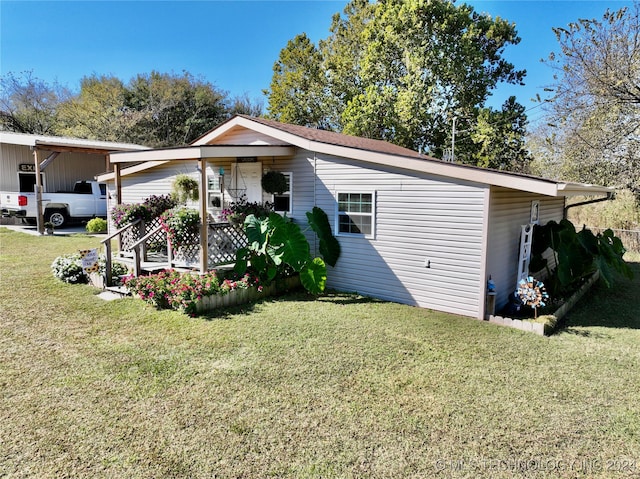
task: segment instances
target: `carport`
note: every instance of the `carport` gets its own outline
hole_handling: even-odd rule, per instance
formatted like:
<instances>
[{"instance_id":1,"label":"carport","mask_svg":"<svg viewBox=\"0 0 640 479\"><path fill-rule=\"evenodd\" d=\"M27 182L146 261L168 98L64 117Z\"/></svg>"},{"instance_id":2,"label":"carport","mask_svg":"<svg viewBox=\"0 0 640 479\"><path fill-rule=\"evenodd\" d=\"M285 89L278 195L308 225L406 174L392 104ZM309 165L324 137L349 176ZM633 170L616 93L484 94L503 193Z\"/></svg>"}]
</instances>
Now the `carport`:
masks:
<instances>
[{"instance_id":1,"label":"carport","mask_svg":"<svg viewBox=\"0 0 640 479\"><path fill-rule=\"evenodd\" d=\"M0 132L0 191L20 192L22 191L35 192L37 199L37 231L43 235L44 229L42 202L42 193L71 189L74 183L80 180L93 179L99 174L111 171L110 152L141 150L148 148L141 145L62 137L6 132Z\"/></svg>"}]
</instances>

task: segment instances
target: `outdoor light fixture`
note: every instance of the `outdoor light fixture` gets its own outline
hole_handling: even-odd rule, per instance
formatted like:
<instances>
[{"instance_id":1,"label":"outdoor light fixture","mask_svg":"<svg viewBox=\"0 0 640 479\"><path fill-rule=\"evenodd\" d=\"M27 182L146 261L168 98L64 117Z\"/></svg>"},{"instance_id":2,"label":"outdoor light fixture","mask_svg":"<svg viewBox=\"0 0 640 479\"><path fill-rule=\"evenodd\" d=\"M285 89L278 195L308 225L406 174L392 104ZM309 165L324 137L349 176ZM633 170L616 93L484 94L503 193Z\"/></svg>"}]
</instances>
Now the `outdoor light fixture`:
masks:
<instances>
[{"instance_id":1,"label":"outdoor light fixture","mask_svg":"<svg viewBox=\"0 0 640 479\"><path fill-rule=\"evenodd\" d=\"M225 173L224 167L220 167L219 170L219 175L224 177Z\"/></svg>"}]
</instances>

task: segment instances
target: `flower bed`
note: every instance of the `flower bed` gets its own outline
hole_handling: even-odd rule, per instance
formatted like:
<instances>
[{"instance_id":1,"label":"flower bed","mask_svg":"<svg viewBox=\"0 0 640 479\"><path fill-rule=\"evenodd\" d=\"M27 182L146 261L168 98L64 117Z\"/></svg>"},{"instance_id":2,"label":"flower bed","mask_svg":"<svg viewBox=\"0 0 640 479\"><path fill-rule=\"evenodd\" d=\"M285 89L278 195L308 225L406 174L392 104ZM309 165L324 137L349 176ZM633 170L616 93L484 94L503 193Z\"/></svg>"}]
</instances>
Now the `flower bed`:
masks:
<instances>
[{"instance_id":1,"label":"flower bed","mask_svg":"<svg viewBox=\"0 0 640 479\"><path fill-rule=\"evenodd\" d=\"M191 273L181 273L175 270L166 270L153 275L128 278L125 282L126 288L146 302L160 309L172 309L192 315L212 310L217 308L242 304L292 288L299 284L298 276L275 281L267 286L262 285L258 277L247 274L240 277L231 276L223 279L216 271L211 271L202 275Z\"/></svg>"},{"instance_id":2,"label":"flower bed","mask_svg":"<svg viewBox=\"0 0 640 479\"><path fill-rule=\"evenodd\" d=\"M588 291L599 278L598 272L596 272L566 301L552 314L541 316L535 319L516 319L494 315L489 315L488 321L493 323L535 333L544 336L548 336L554 332L560 321L570 310Z\"/></svg>"}]
</instances>

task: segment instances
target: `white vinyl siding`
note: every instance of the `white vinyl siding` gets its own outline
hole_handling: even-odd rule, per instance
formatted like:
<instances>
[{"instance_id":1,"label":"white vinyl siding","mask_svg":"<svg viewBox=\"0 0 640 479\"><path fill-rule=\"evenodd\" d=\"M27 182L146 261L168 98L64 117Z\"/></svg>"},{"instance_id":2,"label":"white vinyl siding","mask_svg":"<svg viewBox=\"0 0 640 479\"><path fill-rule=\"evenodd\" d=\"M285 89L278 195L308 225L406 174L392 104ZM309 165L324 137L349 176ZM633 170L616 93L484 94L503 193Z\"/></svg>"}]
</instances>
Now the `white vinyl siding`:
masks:
<instances>
[{"instance_id":1,"label":"white vinyl siding","mask_svg":"<svg viewBox=\"0 0 640 479\"><path fill-rule=\"evenodd\" d=\"M329 268L327 287L345 291L353 291L383 299L475 317L481 315L482 251L484 189L476 185L458 183L441 178L405 173L400 170L373 169L345 159L319 156L316 160L317 180L315 185L317 205L329 214L330 221L336 223L330 212L335 211L339 192L361 191L375 191L376 203L375 240L359 236L338 236L342 252L335 268Z\"/></svg>"},{"instance_id":2,"label":"white vinyl siding","mask_svg":"<svg viewBox=\"0 0 640 479\"><path fill-rule=\"evenodd\" d=\"M508 303L509 295L515 291L517 282L518 256L520 246L521 226L530 223L531 203L535 200L539 200L539 222L542 226L551 220L559 221L563 218L564 198L547 197L499 187L492 187L491 192L487 255L487 264L486 273L491 276L496 285L496 312Z\"/></svg>"},{"instance_id":3,"label":"white vinyl siding","mask_svg":"<svg viewBox=\"0 0 640 479\"><path fill-rule=\"evenodd\" d=\"M290 217L295 218L302 225L307 223L306 212L311 211L314 205L314 182L313 153L302 150L298 150L294 158L286 158L278 157L265 159L263 164L265 170L269 169L275 171L285 172L291 175L291 210L286 214ZM265 193L264 198L265 201L273 201L272 195ZM308 236L314 247L314 240L315 236L313 232ZM326 212L331 215L333 210Z\"/></svg>"},{"instance_id":4,"label":"white vinyl siding","mask_svg":"<svg viewBox=\"0 0 640 479\"><path fill-rule=\"evenodd\" d=\"M210 145L282 145L283 143L269 136L244 128L238 128L230 131L213 141L208 143Z\"/></svg>"}]
</instances>

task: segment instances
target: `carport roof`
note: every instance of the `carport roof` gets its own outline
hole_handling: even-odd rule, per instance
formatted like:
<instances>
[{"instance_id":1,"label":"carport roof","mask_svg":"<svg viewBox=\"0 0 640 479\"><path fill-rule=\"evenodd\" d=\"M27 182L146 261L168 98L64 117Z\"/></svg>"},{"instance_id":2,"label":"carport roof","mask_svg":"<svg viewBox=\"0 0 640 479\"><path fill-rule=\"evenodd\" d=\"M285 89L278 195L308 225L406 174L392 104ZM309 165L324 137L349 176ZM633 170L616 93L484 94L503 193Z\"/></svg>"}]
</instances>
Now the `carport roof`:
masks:
<instances>
[{"instance_id":1,"label":"carport roof","mask_svg":"<svg viewBox=\"0 0 640 479\"><path fill-rule=\"evenodd\" d=\"M45 135L8 132L2 131L0 134L0 143L35 147L51 151L74 151L107 154L113 151L122 151L145 150L150 148L142 145L75 138L50 136Z\"/></svg>"}]
</instances>

